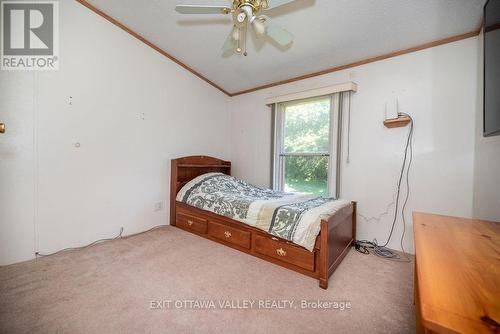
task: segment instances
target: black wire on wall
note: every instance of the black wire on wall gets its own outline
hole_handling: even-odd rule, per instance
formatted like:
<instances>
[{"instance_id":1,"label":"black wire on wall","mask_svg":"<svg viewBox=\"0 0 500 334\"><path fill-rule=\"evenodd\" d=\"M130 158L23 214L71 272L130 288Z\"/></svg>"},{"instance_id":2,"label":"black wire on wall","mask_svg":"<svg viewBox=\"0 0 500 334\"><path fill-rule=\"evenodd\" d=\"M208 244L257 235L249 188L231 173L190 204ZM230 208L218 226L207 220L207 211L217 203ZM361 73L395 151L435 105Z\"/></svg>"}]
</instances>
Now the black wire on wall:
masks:
<instances>
[{"instance_id":1,"label":"black wire on wall","mask_svg":"<svg viewBox=\"0 0 500 334\"><path fill-rule=\"evenodd\" d=\"M403 244L403 242L406 231L405 210L410 194L409 174L413 158L413 141L414 125L413 118L409 115L405 113L398 113L398 117L405 116L410 118L410 129L406 141L403 162L398 179L394 214L389 235L386 241L383 245L379 245L376 239L372 241L364 240L355 240L355 249L359 252L366 254L372 253L380 257L402 261L410 261L409 257L406 254ZM403 225L403 231L400 240L400 246L403 252L404 259L397 253L386 247L390 241L394 233L395 226L397 221L399 205L401 193L401 186L404 178L405 178L406 188L406 192L401 209L401 214Z\"/></svg>"}]
</instances>

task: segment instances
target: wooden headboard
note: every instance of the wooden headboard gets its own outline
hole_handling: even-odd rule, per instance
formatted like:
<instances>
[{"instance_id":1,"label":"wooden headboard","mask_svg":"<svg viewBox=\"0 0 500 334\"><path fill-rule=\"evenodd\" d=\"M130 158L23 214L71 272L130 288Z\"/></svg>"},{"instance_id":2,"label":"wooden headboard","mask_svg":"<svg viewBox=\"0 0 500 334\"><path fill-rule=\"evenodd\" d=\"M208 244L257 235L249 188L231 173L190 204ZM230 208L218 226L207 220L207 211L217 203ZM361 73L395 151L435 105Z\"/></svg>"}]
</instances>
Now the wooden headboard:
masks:
<instances>
[{"instance_id":1,"label":"wooden headboard","mask_svg":"<svg viewBox=\"0 0 500 334\"><path fill-rule=\"evenodd\" d=\"M170 203L170 223L175 226L175 205L177 193L187 183L196 177L203 174L213 172L218 172L231 175L231 162L208 156L188 156L171 160L171 180Z\"/></svg>"}]
</instances>

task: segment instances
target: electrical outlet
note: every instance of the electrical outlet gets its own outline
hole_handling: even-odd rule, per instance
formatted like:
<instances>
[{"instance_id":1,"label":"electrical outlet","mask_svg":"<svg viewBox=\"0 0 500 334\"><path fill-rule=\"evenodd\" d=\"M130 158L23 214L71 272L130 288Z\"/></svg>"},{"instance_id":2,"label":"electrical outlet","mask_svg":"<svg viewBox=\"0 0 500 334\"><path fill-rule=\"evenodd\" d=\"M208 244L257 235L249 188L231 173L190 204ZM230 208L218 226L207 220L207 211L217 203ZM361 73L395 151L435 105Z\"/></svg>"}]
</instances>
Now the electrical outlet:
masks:
<instances>
[{"instance_id":1,"label":"electrical outlet","mask_svg":"<svg viewBox=\"0 0 500 334\"><path fill-rule=\"evenodd\" d=\"M155 203L154 208L155 211L159 211L163 210L165 206L163 201L160 201Z\"/></svg>"}]
</instances>

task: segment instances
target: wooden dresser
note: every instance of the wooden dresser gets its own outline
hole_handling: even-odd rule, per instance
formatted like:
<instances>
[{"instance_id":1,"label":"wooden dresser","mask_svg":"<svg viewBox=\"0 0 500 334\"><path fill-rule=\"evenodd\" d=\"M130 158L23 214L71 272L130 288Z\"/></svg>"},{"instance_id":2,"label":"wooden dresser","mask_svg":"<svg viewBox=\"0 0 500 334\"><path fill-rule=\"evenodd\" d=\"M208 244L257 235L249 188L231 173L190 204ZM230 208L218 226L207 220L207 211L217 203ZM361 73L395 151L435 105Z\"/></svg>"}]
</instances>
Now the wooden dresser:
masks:
<instances>
[{"instance_id":1,"label":"wooden dresser","mask_svg":"<svg viewBox=\"0 0 500 334\"><path fill-rule=\"evenodd\" d=\"M417 317L417 333L500 333L500 223L421 213L413 213L413 219L416 257L415 266L415 298Z\"/></svg>"}]
</instances>

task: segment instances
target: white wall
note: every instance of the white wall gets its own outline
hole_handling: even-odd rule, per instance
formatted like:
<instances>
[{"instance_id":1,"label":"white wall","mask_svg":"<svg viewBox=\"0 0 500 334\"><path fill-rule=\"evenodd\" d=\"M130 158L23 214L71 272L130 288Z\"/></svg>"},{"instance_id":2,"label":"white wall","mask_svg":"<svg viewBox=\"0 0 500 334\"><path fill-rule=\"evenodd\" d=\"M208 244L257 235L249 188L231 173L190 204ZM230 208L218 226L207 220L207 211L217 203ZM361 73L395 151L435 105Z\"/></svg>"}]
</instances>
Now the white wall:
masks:
<instances>
[{"instance_id":1,"label":"white wall","mask_svg":"<svg viewBox=\"0 0 500 334\"><path fill-rule=\"evenodd\" d=\"M423 211L467 217L472 217L475 116L477 105L478 37L460 41L326 75L263 90L233 98L231 102L231 156L235 175L263 186L270 186L271 112L265 105L265 98L350 81L357 82L359 91L352 96L351 153L350 164L343 163L342 197L358 201L359 213L365 217L378 217L392 201L403 155L404 143L409 128L386 129L383 125L385 101L398 95L401 111L411 114L415 119L414 156L411 174L411 194L407 210L407 232L404 242L405 250L413 250L411 211ZM393 217L387 214L381 216L379 220L359 218L357 238L386 242ZM402 226L400 221L389 247L398 249Z\"/></svg>"},{"instance_id":2,"label":"white wall","mask_svg":"<svg viewBox=\"0 0 500 334\"><path fill-rule=\"evenodd\" d=\"M0 189L1 212L0 225L0 265L11 263L33 258L35 249L43 253L86 244L100 238L115 236L123 226L125 234L143 231L153 226L168 223L170 158L192 154L212 155L229 159L229 98L209 85L79 4L74 1L60 1L60 70L51 72L0 72L0 109L7 110L8 133L0 138L0 175L2 182ZM155 212L155 202L163 201L166 207ZM72 106L68 103L72 95Z\"/></svg>"},{"instance_id":3,"label":"white wall","mask_svg":"<svg viewBox=\"0 0 500 334\"><path fill-rule=\"evenodd\" d=\"M33 223L34 211L34 162L33 158L34 122L33 94L34 90L35 72L22 72L0 71L0 122L6 123L6 134L0 134L0 265L31 258L34 253L34 227Z\"/></svg>"},{"instance_id":4,"label":"white wall","mask_svg":"<svg viewBox=\"0 0 500 334\"><path fill-rule=\"evenodd\" d=\"M478 58L477 97L476 127L475 146L474 175L474 185L473 214L475 218L490 220L495 221L500 221L500 136L490 137L483 137L483 89L484 85L483 78L483 68L484 64L483 57L483 35L481 34L478 45Z\"/></svg>"}]
</instances>

